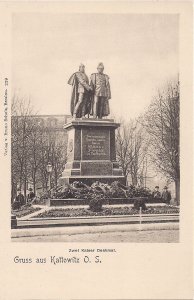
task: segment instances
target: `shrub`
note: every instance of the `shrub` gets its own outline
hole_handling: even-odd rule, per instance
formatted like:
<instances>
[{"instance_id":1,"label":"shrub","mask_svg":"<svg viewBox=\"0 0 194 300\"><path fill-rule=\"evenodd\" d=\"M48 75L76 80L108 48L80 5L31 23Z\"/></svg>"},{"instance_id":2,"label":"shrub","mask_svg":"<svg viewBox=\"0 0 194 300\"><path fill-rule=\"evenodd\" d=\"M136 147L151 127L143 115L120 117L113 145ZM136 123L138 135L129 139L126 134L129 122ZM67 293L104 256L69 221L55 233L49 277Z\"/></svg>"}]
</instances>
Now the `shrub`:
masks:
<instances>
[{"instance_id":1,"label":"shrub","mask_svg":"<svg viewBox=\"0 0 194 300\"><path fill-rule=\"evenodd\" d=\"M151 198L152 194L150 190L148 188L142 187L136 187L132 185L131 184L128 188L127 194L129 198L140 197L142 197Z\"/></svg>"},{"instance_id":2,"label":"shrub","mask_svg":"<svg viewBox=\"0 0 194 300\"><path fill-rule=\"evenodd\" d=\"M101 195L93 194L92 197L89 202L89 209L93 212L98 212L102 210L103 200L102 196Z\"/></svg>"},{"instance_id":3,"label":"shrub","mask_svg":"<svg viewBox=\"0 0 194 300\"><path fill-rule=\"evenodd\" d=\"M15 210L19 210L21 206L20 202L18 201L14 201L12 204L12 209Z\"/></svg>"},{"instance_id":4,"label":"shrub","mask_svg":"<svg viewBox=\"0 0 194 300\"><path fill-rule=\"evenodd\" d=\"M136 200L135 198L134 204L134 208L135 210L139 210L141 206L142 210L146 210L147 208L146 209L145 199L141 198L137 198Z\"/></svg>"},{"instance_id":5,"label":"shrub","mask_svg":"<svg viewBox=\"0 0 194 300\"><path fill-rule=\"evenodd\" d=\"M58 187L58 188L52 191L52 197L50 198L64 199L71 198L75 198L75 193L74 189L71 185L67 184L64 186Z\"/></svg>"},{"instance_id":6,"label":"shrub","mask_svg":"<svg viewBox=\"0 0 194 300\"><path fill-rule=\"evenodd\" d=\"M98 181L94 182L91 186L91 191L95 193L99 193L103 194L105 198L109 198L111 194L110 192L110 188L111 186L106 183L102 183Z\"/></svg>"},{"instance_id":7,"label":"shrub","mask_svg":"<svg viewBox=\"0 0 194 300\"><path fill-rule=\"evenodd\" d=\"M110 196L113 198L126 198L126 190L123 189L123 185L122 187L121 184L117 181L115 181L111 184L110 189Z\"/></svg>"},{"instance_id":8,"label":"shrub","mask_svg":"<svg viewBox=\"0 0 194 300\"><path fill-rule=\"evenodd\" d=\"M44 200L49 198L66 199L70 198L85 199L90 199L94 197L94 195L101 195L105 199L111 199L120 198L124 199L128 198L141 197L145 197L149 199L149 201L152 200L152 195L151 191L147 188L141 187L136 187L132 185L128 186L125 186L118 181L111 182L111 185L97 181L90 186L78 181L75 181L71 184L67 184L64 186L60 186L56 188L51 189L50 193L45 192L40 196L40 200L34 203L38 203L44 202Z\"/></svg>"}]
</instances>

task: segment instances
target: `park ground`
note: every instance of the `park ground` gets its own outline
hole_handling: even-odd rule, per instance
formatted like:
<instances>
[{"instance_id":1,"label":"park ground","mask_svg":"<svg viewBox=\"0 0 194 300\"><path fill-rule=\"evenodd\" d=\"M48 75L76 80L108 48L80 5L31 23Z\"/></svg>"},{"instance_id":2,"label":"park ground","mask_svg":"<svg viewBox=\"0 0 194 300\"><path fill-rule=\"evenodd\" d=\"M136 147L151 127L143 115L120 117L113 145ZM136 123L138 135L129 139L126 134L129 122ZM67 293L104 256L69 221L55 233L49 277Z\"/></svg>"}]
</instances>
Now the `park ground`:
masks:
<instances>
[{"instance_id":1,"label":"park ground","mask_svg":"<svg viewBox=\"0 0 194 300\"><path fill-rule=\"evenodd\" d=\"M55 228L57 227L49 228L38 228L16 229L12 229L12 242L116 242L145 243L175 243L179 242L179 230L178 223L167 223L163 224L159 223L160 224L140 224L142 225L134 224L111 225L101 226L91 226L65 227Z\"/></svg>"}]
</instances>

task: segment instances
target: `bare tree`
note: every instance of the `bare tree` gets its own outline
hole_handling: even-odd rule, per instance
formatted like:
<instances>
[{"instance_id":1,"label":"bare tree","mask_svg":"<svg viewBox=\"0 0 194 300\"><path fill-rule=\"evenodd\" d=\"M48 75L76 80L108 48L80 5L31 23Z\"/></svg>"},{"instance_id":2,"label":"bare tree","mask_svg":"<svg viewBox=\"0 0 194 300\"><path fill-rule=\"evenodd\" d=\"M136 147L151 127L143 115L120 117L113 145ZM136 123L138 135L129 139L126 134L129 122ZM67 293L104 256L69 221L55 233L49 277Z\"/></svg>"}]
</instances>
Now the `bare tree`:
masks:
<instances>
[{"instance_id":1,"label":"bare tree","mask_svg":"<svg viewBox=\"0 0 194 300\"><path fill-rule=\"evenodd\" d=\"M47 135L48 139L47 146L48 144L47 151L47 156L49 160L52 165L52 169L51 180L52 186L57 187L58 183L58 179L59 179L65 167L66 160L67 154L66 150L67 146L67 137L65 131L58 130L56 126L56 124L52 124L52 121L47 129Z\"/></svg>"},{"instance_id":2,"label":"bare tree","mask_svg":"<svg viewBox=\"0 0 194 300\"><path fill-rule=\"evenodd\" d=\"M180 175L179 152L179 112L180 108L179 99L179 82L169 82L164 88L163 90L158 90L158 94L156 96L153 100L146 113L144 117L144 125L150 135L152 160L158 170L164 174L170 180L175 182L177 203L181 202L180 201Z\"/></svg>"},{"instance_id":3,"label":"bare tree","mask_svg":"<svg viewBox=\"0 0 194 300\"><path fill-rule=\"evenodd\" d=\"M121 126L117 129L116 138L116 149L117 159L123 171L123 175L124 175L126 179L129 173L129 167L131 163L131 158L129 154L130 143L131 139L132 129L132 122L127 123L123 120L120 120Z\"/></svg>"},{"instance_id":4,"label":"bare tree","mask_svg":"<svg viewBox=\"0 0 194 300\"><path fill-rule=\"evenodd\" d=\"M43 130L41 135L40 150L39 154L40 156L40 166L38 176L39 181L41 184L43 191L47 190L48 184L48 175L46 167L49 161L50 153L50 149L48 141L48 137L47 128L44 128L43 126Z\"/></svg>"},{"instance_id":5,"label":"bare tree","mask_svg":"<svg viewBox=\"0 0 194 300\"><path fill-rule=\"evenodd\" d=\"M30 116L31 123L33 124L33 129L31 132L31 134L29 140L29 166L30 170L29 175L29 180L32 182L33 186L34 192L36 195L36 185L39 181L39 177L38 174L41 166L42 158L40 154L42 142L42 138L43 124L41 119L39 118L35 118L34 116Z\"/></svg>"},{"instance_id":6,"label":"bare tree","mask_svg":"<svg viewBox=\"0 0 194 300\"><path fill-rule=\"evenodd\" d=\"M26 199L27 182L29 169L29 141L31 134L33 131L33 123L29 117L32 113L33 109L31 105L30 101L25 98L19 98L14 96L12 100L12 116L11 125L12 129L11 133L12 139L11 148L12 158L11 156L12 172L12 187L14 192L12 194L14 197L18 184L21 189L22 185L24 189L24 195Z\"/></svg>"},{"instance_id":7,"label":"bare tree","mask_svg":"<svg viewBox=\"0 0 194 300\"><path fill-rule=\"evenodd\" d=\"M127 122L121 120L121 127L118 129L116 137L117 153L117 158L123 171L123 173L126 178L130 175L131 176L132 184L136 186L138 184L138 180L147 175L147 168L148 164L146 163L148 159L148 155L149 139L148 140L144 129L141 124L138 120L131 120Z\"/></svg>"},{"instance_id":8,"label":"bare tree","mask_svg":"<svg viewBox=\"0 0 194 300\"><path fill-rule=\"evenodd\" d=\"M28 101L24 98L13 97L12 106L12 161L11 159L12 167L12 199L15 198L18 186L23 189L25 198L26 198L26 192L28 183L33 184L34 193L36 193L36 187L39 182L39 188L46 190L48 187L48 180L47 165L50 161L53 167L52 178L52 185L56 187L58 182L59 177L60 177L66 161L66 140L65 132L56 126L55 120L51 117L48 123L45 123L43 119L34 114L30 101Z\"/></svg>"}]
</instances>

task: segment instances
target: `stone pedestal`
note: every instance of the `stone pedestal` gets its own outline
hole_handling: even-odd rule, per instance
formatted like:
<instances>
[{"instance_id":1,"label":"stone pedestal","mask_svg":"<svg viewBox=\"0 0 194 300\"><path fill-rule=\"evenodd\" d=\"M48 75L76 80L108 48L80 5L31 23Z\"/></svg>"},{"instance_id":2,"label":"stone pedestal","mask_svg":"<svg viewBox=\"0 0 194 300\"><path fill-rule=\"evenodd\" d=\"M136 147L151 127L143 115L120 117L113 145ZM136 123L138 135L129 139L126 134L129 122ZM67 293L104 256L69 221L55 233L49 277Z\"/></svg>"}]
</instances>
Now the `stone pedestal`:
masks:
<instances>
[{"instance_id":1,"label":"stone pedestal","mask_svg":"<svg viewBox=\"0 0 194 300\"><path fill-rule=\"evenodd\" d=\"M119 123L115 123L114 120L108 119L104 119L100 120L96 119L74 119L63 127L67 130L68 136L67 161L65 168L60 179L60 184L71 183L75 181L80 181L89 185L98 180L99 181L105 183L110 183L117 180L125 184L125 179L116 159L115 140L115 131L120 125Z\"/></svg>"}]
</instances>

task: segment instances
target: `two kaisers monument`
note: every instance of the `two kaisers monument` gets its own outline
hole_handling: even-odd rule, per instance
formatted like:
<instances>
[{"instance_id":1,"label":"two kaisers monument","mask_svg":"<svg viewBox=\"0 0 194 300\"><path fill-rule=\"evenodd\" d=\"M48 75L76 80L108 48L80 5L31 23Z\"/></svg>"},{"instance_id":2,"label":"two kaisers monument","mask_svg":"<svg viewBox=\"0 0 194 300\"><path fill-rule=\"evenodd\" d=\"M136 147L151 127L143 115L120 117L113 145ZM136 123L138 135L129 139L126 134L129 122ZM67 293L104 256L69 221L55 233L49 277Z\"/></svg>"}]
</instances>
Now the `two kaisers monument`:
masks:
<instances>
[{"instance_id":1,"label":"two kaisers monument","mask_svg":"<svg viewBox=\"0 0 194 300\"><path fill-rule=\"evenodd\" d=\"M119 181L125 185L125 179L117 161L116 160L115 137L115 131L120 125L119 123L115 123L113 119L103 119L103 117L108 116L110 112L109 105L109 99L111 99L111 94L109 81L109 77L103 73L104 67L102 63L100 63L97 68L98 72L92 74L90 82L85 72L85 68L83 64L80 65L79 70L71 76L68 82L72 86L71 107L72 121L64 125L64 129L68 132L67 163L60 179L60 184L71 183L75 181L80 181L89 185L96 181L110 184L114 181Z\"/></svg>"}]
</instances>

